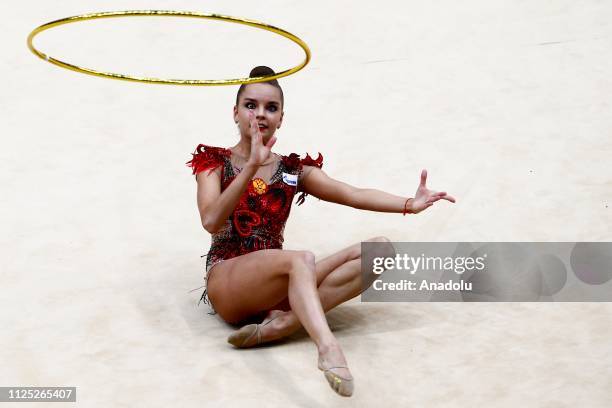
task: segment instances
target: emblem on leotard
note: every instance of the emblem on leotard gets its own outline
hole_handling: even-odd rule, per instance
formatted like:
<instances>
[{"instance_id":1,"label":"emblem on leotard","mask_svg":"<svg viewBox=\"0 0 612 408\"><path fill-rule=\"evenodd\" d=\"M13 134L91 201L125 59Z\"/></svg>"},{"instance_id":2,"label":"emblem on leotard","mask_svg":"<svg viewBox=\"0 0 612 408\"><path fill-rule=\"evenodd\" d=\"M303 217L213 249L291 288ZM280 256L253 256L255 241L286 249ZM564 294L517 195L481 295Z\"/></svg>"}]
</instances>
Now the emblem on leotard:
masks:
<instances>
[{"instance_id":1,"label":"emblem on leotard","mask_svg":"<svg viewBox=\"0 0 612 408\"><path fill-rule=\"evenodd\" d=\"M253 179L252 184L255 191L259 194L264 194L267 190L267 185L264 181L264 180L260 178L255 178L257 179Z\"/></svg>"},{"instance_id":2,"label":"emblem on leotard","mask_svg":"<svg viewBox=\"0 0 612 408\"><path fill-rule=\"evenodd\" d=\"M289 185L293 186L297 186L298 178L298 176L293 174L283 172L282 174L283 178L283 182Z\"/></svg>"}]
</instances>

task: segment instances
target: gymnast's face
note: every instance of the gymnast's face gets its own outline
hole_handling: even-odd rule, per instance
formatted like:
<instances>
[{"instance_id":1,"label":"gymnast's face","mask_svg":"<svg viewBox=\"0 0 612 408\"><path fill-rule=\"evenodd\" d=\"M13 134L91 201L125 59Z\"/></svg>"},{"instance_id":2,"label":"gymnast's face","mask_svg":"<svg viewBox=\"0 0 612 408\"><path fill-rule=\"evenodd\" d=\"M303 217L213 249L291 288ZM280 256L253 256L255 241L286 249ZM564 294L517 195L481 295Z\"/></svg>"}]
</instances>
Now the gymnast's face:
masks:
<instances>
[{"instance_id":1,"label":"gymnast's face","mask_svg":"<svg viewBox=\"0 0 612 408\"><path fill-rule=\"evenodd\" d=\"M256 120L259 125L264 145L273 136L275 132L282 125L283 114L279 89L271 85L263 83L256 83L246 86L240 96L237 106L234 106L234 121L238 124L241 134L250 140L249 123L249 112L253 112Z\"/></svg>"}]
</instances>

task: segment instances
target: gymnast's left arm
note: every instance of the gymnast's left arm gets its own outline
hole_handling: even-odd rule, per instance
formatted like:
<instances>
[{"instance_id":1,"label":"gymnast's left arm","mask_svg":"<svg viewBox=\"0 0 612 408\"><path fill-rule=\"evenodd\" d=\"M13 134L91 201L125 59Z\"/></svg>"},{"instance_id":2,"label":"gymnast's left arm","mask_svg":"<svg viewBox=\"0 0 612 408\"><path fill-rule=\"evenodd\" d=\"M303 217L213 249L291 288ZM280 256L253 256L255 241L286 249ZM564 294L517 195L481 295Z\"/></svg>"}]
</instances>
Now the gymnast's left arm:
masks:
<instances>
[{"instance_id":1,"label":"gymnast's left arm","mask_svg":"<svg viewBox=\"0 0 612 408\"><path fill-rule=\"evenodd\" d=\"M432 206L434 202L443 199L455 203L456 199L445 192L438 192L428 189L426 185L427 171L423 170L421 174L421 181L413 198L394 195L380 190L367 188L359 188L329 177L325 172L318 168L313 168L309 175L302 182L302 190L311 195L323 200L348 206L353 208L377 212L404 213L416 214Z\"/></svg>"}]
</instances>

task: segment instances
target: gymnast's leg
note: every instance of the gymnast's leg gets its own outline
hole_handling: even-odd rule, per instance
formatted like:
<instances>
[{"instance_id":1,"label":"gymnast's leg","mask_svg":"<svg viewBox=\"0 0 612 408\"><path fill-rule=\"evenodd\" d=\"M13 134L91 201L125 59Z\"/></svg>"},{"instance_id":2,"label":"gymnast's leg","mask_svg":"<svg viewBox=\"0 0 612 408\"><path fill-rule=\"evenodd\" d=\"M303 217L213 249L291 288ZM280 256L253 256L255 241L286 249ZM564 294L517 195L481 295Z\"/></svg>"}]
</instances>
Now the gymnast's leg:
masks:
<instances>
[{"instance_id":1,"label":"gymnast's leg","mask_svg":"<svg viewBox=\"0 0 612 408\"><path fill-rule=\"evenodd\" d=\"M361 268L361 244L357 243L327 257L316 263L316 269L318 292L322 307L325 312L359 295L362 291L370 286L379 275L373 274L367 275L364 283ZM262 342L272 341L290 335L301 327L300 321L292 310L287 298L274 306L265 318L276 317L279 313L283 314L262 328ZM376 248L381 253L376 256L395 257L395 252L387 237L374 237L364 242L390 243Z\"/></svg>"},{"instance_id":2,"label":"gymnast's leg","mask_svg":"<svg viewBox=\"0 0 612 408\"><path fill-rule=\"evenodd\" d=\"M214 266L207 282L208 295L218 314L227 322L236 323L261 311L269 310L287 297L293 313L316 344L321 362L326 366L346 366L346 361L337 340L329 328L317 289L317 280L314 255L308 251L293 251L273 249L257 251L226 260ZM338 369L336 373L345 378L352 378L348 369Z\"/></svg>"}]
</instances>

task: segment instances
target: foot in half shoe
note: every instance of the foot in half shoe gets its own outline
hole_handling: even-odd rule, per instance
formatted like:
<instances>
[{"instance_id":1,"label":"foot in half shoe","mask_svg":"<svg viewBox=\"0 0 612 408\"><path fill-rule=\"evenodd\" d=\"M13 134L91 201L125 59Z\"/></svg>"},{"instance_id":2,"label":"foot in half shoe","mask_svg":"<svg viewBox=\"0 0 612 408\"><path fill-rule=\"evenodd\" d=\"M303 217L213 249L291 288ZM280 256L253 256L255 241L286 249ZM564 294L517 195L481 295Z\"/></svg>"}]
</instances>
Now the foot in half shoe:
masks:
<instances>
[{"instance_id":1,"label":"foot in half shoe","mask_svg":"<svg viewBox=\"0 0 612 408\"><path fill-rule=\"evenodd\" d=\"M272 310L260 324L251 324L244 326L230 335L227 340L231 344L238 348L247 348L254 347L276 338L269 338L264 332L264 327L279 317L285 314L286 312L279 310Z\"/></svg>"},{"instance_id":2,"label":"foot in half shoe","mask_svg":"<svg viewBox=\"0 0 612 408\"><path fill-rule=\"evenodd\" d=\"M345 359L340 348L337 347L319 356L318 368L323 371L324 375L330 386L335 392L342 396L349 397L353 394L354 388L354 380L349 370Z\"/></svg>"}]
</instances>

